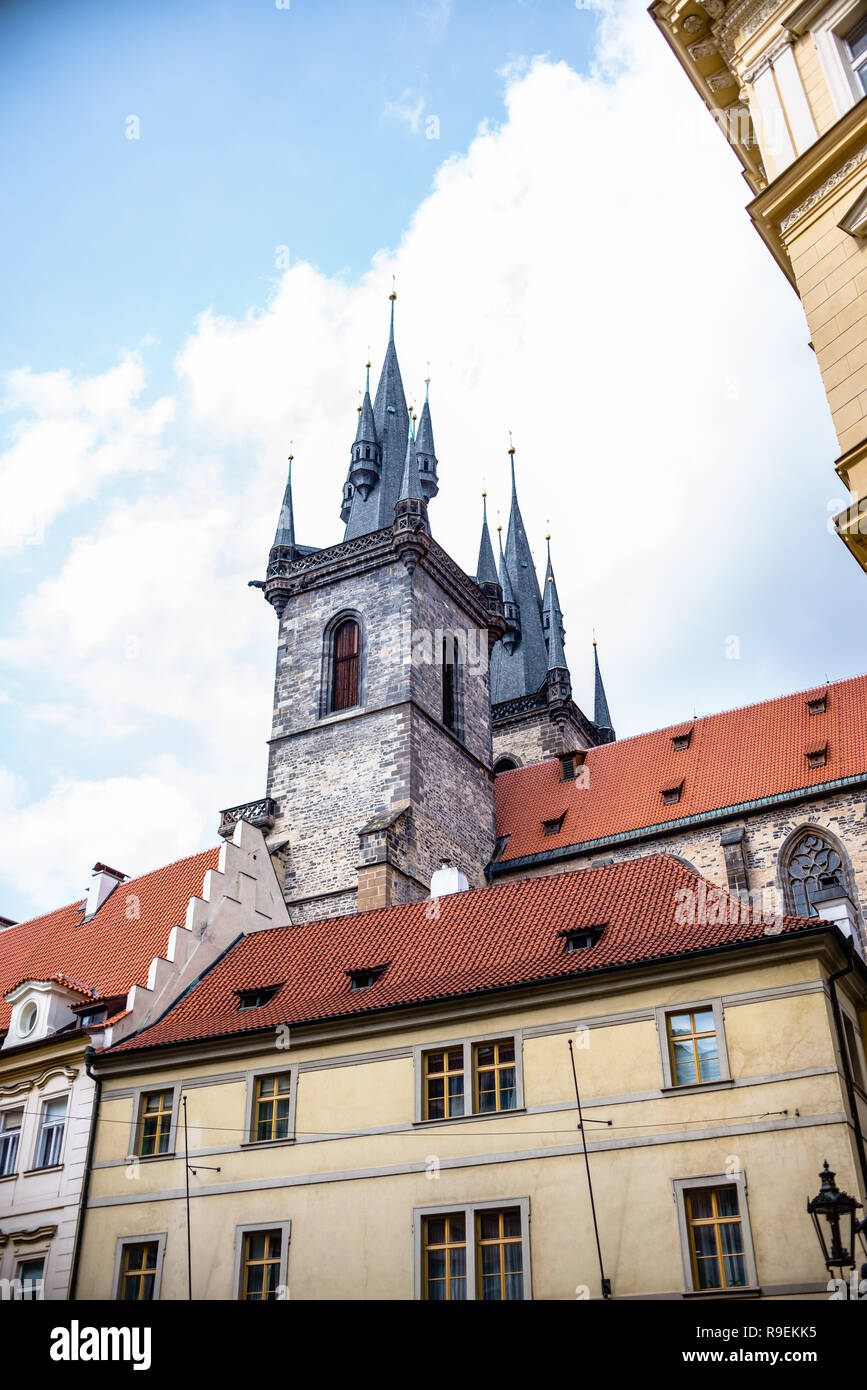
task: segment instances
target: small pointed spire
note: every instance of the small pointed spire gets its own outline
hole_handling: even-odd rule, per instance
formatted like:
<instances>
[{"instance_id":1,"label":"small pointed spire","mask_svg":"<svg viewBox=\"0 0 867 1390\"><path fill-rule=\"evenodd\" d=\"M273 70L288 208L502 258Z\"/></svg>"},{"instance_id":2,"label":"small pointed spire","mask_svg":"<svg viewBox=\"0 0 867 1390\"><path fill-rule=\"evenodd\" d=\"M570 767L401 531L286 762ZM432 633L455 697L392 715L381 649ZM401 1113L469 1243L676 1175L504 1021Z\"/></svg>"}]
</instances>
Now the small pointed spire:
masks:
<instances>
[{"instance_id":1,"label":"small pointed spire","mask_svg":"<svg viewBox=\"0 0 867 1390\"><path fill-rule=\"evenodd\" d=\"M613 729L606 695L603 683L599 664L597 643L594 636L593 644L594 654L595 679L594 722L600 731L607 732L613 737Z\"/></svg>"},{"instance_id":2,"label":"small pointed spire","mask_svg":"<svg viewBox=\"0 0 867 1390\"><path fill-rule=\"evenodd\" d=\"M547 562L542 612L544 636L548 649L548 670L567 669L564 648L564 640L565 634L550 552L550 535L547 535Z\"/></svg>"},{"instance_id":3,"label":"small pointed spire","mask_svg":"<svg viewBox=\"0 0 867 1390\"><path fill-rule=\"evenodd\" d=\"M438 493L437 464L429 399L430 375L425 380L425 398L420 415L417 433L417 450L419 458L419 469L421 481L427 501Z\"/></svg>"},{"instance_id":4,"label":"small pointed spire","mask_svg":"<svg viewBox=\"0 0 867 1390\"><path fill-rule=\"evenodd\" d=\"M292 464L294 455L290 454L288 458L288 476L273 546L280 546L295 547L294 515L292 493Z\"/></svg>"},{"instance_id":5,"label":"small pointed spire","mask_svg":"<svg viewBox=\"0 0 867 1390\"><path fill-rule=\"evenodd\" d=\"M411 417L399 500L404 501L409 499L424 500L424 495L420 484L414 429L414 421Z\"/></svg>"},{"instance_id":6,"label":"small pointed spire","mask_svg":"<svg viewBox=\"0 0 867 1390\"><path fill-rule=\"evenodd\" d=\"M397 296L395 286L395 277L393 274L393 286L392 291L389 297L391 303L390 318L390 324L389 341L394 343L394 329L395 303Z\"/></svg>"},{"instance_id":7,"label":"small pointed spire","mask_svg":"<svg viewBox=\"0 0 867 1390\"><path fill-rule=\"evenodd\" d=\"M489 583L499 584L499 580L489 531L486 504L487 493L483 491L483 521L479 551L476 574L476 580L478 584Z\"/></svg>"}]
</instances>

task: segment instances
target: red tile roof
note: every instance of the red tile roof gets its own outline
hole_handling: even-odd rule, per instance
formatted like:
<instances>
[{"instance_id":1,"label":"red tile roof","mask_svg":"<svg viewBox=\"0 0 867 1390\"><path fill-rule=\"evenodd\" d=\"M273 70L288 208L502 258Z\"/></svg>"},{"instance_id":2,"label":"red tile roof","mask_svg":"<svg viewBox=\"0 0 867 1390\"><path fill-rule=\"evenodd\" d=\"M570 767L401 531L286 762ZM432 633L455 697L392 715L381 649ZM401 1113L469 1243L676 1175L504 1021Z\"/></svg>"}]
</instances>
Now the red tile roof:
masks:
<instances>
[{"instance_id":1,"label":"red tile roof","mask_svg":"<svg viewBox=\"0 0 867 1390\"><path fill-rule=\"evenodd\" d=\"M598 868L524 879L442 897L433 905L424 901L299 925L265 930L242 938L161 1022L110 1049L112 1053L305 1023L580 974L587 971L657 959L762 938L765 926L723 892L668 855L653 855ZM729 918L718 925L681 925L676 918L683 889L707 893L729 910L706 911L705 916ZM562 933L605 924L600 939L589 949L567 954ZM285 981L273 999L258 1009L239 1011L238 993ZM387 966L375 984L365 990L352 990L349 972ZM782 933L816 929L816 921L785 917L776 924Z\"/></svg>"},{"instance_id":2,"label":"red tile roof","mask_svg":"<svg viewBox=\"0 0 867 1390\"><path fill-rule=\"evenodd\" d=\"M11 1010L3 997L23 981L56 979L79 992L108 996L126 994L133 984L145 984L152 957L165 954L171 928L184 922L190 896L201 894L205 871L218 866L219 848L213 848L123 883L116 888L89 922L83 921L83 900L0 932L0 1033L8 1028ZM128 899L133 896L138 900L138 916L127 917Z\"/></svg>"},{"instance_id":3,"label":"red tile roof","mask_svg":"<svg viewBox=\"0 0 867 1390\"><path fill-rule=\"evenodd\" d=\"M561 782L559 761L554 760L500 774L495 781L497 835L510 837L499 863L609 836L867 773L867 675L715 715L694 719L587 751L582 780ZM806 754L827 744L827 763L811 770ZM560 834L545 836L544 823L566 814ZM810 716L807 701L826 696L826 713ZM679 801L665 805L661 793L683 782ZM673 738L692 730L688 748L676 752Z\"/></svg>"}]
</instances>

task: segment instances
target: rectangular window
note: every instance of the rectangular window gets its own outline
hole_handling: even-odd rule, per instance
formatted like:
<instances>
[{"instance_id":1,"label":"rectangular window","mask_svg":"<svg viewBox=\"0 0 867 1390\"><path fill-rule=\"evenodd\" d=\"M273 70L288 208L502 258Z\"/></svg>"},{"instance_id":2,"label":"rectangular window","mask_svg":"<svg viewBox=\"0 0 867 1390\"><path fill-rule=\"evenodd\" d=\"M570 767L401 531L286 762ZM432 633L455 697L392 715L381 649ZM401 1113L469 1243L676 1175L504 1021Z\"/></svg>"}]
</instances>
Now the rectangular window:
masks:
<instances>
[{"instance_id":1,"label":"rectangular window","mask_svg":"<svg viewBox=\"0 0 867 1390\"><path fill-rule=\"evenodd\" d=\"M504 1037L452 1040L430 1048L414 1047L415 1087L415 1122L445 1121L520 1109L523 1105L522 1035L519 1030Z\"/></svg>"},{"instance_id":2,"label":"rectangular window","mask_svg":"<svg viewBox=\"0 0 867 1390\"><path fill-rule=\"evenodd\" d=\"M670 1013L667 1020L673 1085L678 1086L720 1080L722 1075L713 1009L709 1008L701 1010Z\"/></svg>"},{"instance_id":3,"label":"rectangular window","mask_svg":"<svg viewBox=\"0 0 867 1390\"><path fill-rule=\"evenodd\" d=\"M7 1110L0 1115L0 1178L15 1173L23 1116L23 1110Z\"/></svg>"},{"instance_id":4,"label":"rectangular window","mask_svg":"<svg viewBox=\"0 0 867 1390\"><path fill-rule=\"evenodd\" d=\"M529 1198L521 1198L497 1203L481 1202L431 1209L417 1209L413 1214L416 1249L415 1274L415 1298L427 1301L527 1301L531 1299L529 1232Z\"/></svg>"},{"instance_id":5,"label":"rectangular window","mask_svg":"<svg viewBox=\"0 0 867 1390\"><path fill-rule=\"evenodd\" d=\"M253 1140L257 1143L289 1138L291 1133L291 1073L285 1073L257 1078L255 1085Z\"/></svg>"},{"instance_id":6,"label":"rectangular window","mask_svg":"<svg viewBox=\"0 0 867 1390\"><path fill-rule=\"evenodd\" d=\"M55 1166L60 1163L64 1135L67 1106L67 1096L46 1102L42 1112L36 1162L36 1168Z\"/></svg>"},{"instance_id":7,"label":"rectangular window","mask_svg":"<svg viewBox=\"0 0 867 1390\"><path fill-rule=\"evenodd\" d=\"M165 1091L147 1093L142 1096L141 1101L138 1154L142 1156L152 1156L169 1153L172 1127L173 1103L174 1091L170 1089Z\"/></svg>"},{"instance_id":8,"label":"rectangular window","mask_svg":"<svg viewBox=\"0 0 867 1390\"><path fill-rule=\"evenodd\" d=\"M154 1299L158 1264L159 1246L157 1241L126 1244L123 1249L120 1290L118 1296L121 1301L150 1301Z\"/></svg>"},{"instance_id":9,"label":"rectangular window","mask_svg":"<svg viewBox=\"0 0 867 1390\"><path fill-rule=\"evenodd\" d=\"M277 1301L282 1257L282 1233L280 1229L247 1232L244 1237L241 1278L241 1299L256 1301Z\"/></svg>"},{"instance_id":10,"label":"rectangular window","mask_svg":"<svg viewBox=\"0 0 867 1390\"><path fill-rule=\"evenodd\" d=\"M462 1211L438 1216L423 1217L423 1265L424 1287L423 1298L428 1301L465 1301L467 1296L466 1214Z\"/></svg>"},{"instance_id":11,"label":"rectangular window","mask_svg":"<svg viewBox=\"0 0 867 1390\"><path fill-rule=\"evenodd\" d=\"M20 1286L20 1299L24 1301L34 1301L43 1299L44 1272L45 1258L26 1260L18 1266L17 1276Z\"/></svg>"},{"instance_id":12,"label":"rectangular window","mask_svg":"<svg viewBox=\"0 0 867 1390\"><path fill-rule=\"evenodd\" d=\"M856 1026L848 1013L842 1012L843 1029L847 1048L852 1076L855 1083L862 1091L866 1089Z\"/></svg>"},{"instance_id":13,"label":"rectangular window","mask_svg":"<svg viewBox=\"0 0 867 1390\"><path fill-rule=\"evenodd\" d=\"M515 1040L510 1038L494 1042L475 1044L473 1057L475 1101L477 1114L517 1108L517 1097L515 1057Z\"/></svg>"},{"instance_id":14,"label":"rectangular window","mask_svg":"<svg viewBox=\"0 0 867 1390\"><path fill-rule=\"evenodd\" d=\"M424 1057L424 1118L429 1120L463 1116L465 1112L464 1073L463 1047L427 1053Z\"/></svg>"},{"instance_id":15,"label":"rectangular window","mask_svg":"<svg viewBox=\"0 0 867 1390\"><path fill-rule=\"evenodd\" d=\"M684 1193L694 1289L698 1291L748 1287L749 1282L744 1234L736 1186L690 1189Z\"/></svg>"},{"instance_id":16,"label":"rectangular window","mask_svg":"<svg viewBox=\"0 0 867 1390\"><path fill-rule=\"evenodd\" d=\"M863 93L867 93L867 17L863 17L845 36L845 46L852 71Z\"/></svg>"},{"instance_id":17,"label":"rectangular window","mask_svg":"<svg viewBox=\"0 0 867 1390\"><path fill-rule=\"evenodd\" d=\"M478 1298L487 1301L519 1301L523 1299L522 1235L520 1211L517 1207L482 1212L476 1214Z\"/></svg>"}]
</instances>

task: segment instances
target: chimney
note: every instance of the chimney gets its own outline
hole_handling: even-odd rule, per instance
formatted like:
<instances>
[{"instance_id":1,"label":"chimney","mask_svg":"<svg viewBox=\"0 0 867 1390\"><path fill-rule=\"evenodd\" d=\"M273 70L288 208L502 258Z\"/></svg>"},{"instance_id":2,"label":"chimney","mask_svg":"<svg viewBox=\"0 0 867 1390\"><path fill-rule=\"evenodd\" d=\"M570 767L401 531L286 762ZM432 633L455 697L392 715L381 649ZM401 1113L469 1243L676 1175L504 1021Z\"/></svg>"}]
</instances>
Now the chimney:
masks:
<instances>
[{"instance_id":1,"label":"chimney","mask_svg":"<svg viewBox=\"0 0 867 1390\"><path fill-rule=\"evenodd\" d=\"M856 925L856 916L854 907L845 889L835 877L824 878L820 877L818 890L812 893L810 900L820 918L834 922L844 935L852 939L860 955L862 950Z\"/></svg>"},{"instance_id":2,"label":"chimney","mask_svg":"<svg viewBox=\"0 0 867 1390\"><path fill-rule=\"evenodd\" d=\"M93 869L93 876L89 886L85 910L84 921L90 921L120 882L124 881L129 876L102 863L96 863Z\"/></svg>"},{"instance_id":3,"label":"chimney","mask_svg":"<svg viewBox=\"0 0 867 1390\"><path fill-rule=\"evenodd\" d=\"M469 881L466 875L454 866L442 861L440 869L434 872L431 881L431 898L434 898L467 890L469 886Z\"/></svg>"}]
</instances>

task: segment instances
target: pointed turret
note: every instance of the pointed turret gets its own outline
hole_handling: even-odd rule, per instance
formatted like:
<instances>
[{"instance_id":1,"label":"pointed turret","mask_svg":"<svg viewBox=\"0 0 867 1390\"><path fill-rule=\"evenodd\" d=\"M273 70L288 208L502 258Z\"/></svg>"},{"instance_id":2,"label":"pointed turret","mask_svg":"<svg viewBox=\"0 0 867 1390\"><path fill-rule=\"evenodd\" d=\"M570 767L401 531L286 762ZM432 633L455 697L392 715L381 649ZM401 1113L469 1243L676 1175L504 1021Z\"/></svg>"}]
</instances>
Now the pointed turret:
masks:
<instances>
[{"instance_id":1,"label":"pointed turret","mask_svg":"<svg viewBox=\"0 0 867 1390\"><path fill-rule=\"evenodd\" d=\"M595 676L594 723L602 736L602 742L614 741L615 735L611 722L611 718L599 664L597 645L595 639L593 640Z\"/></svg>"},{"instance_id":2,"label":"pointed turret","mask_svg":"<svg viewBox=\"0 0 867 1390\"><path fill-rule=\"evenodd\" d=\"M394 508L393 535L393 546L411 574L420 559L430 545L430 532L427 517L427 504L420 479L414 426L416 421L411 416L408 434L399 496Z\"/></svg>"},{"instance_id":3,"label":"pointed turret","mask_svg":"<svg viewBox=\"0 0 867 1390\"><path fill-rule=\"evenodd\" d=\"M417 438L417 448L420 478L426 499L430 500L438 491L437 466L429 401L429 393L430 377L425 380L426 387L425 400L420 417Z\"/></svg>"},{"instance_id":4,"label":"pointed turret","mask_svg":"<svg viewBox=\"0 0 867 1390\"><path fill-rule=\"evenodd\" d=\"M509 524L501 575L507 609L508 603L503 575L507 575L514 603L519 613L520 637L511 648L503 638L503 656L492 666L492 700L496 704L538 694L547 683L548 657L542 620L542 600L517 496L514 446L509 446L512 492Z\"/></svg>"},{"instance_id":5,"label":"pointed turret","mask_svg":"<svg viewBox=\"0 0 867 1390\"><path fill-rule=\"evenodd\" d=\"M352 469L356 464L354 443L350 479L353 483L353 492L344 540L373 532L391 524L394 516L394 507L399 497L403 471L409 418L394 339L394 318L396 293L392 290L389 339L370 418L363 405L357 430L369 433L372 425L375 435L375 446L378 451L378 477L363 491L354 485ZM362 447L362 462L372 462L374 441L356 440ZM371 460L365 460L364 451L368 446L371 450Z\"/></svg>"},{"instance_id":6,"label":"pointed turret","mask_svg":"<svg viewBox=\"0 0 867 1390\"><path fill-rule=\"evenodd\" d=\"M294 516L292 493L292 463L294 455L290 455L288 459L288 475L273 545L277 547L288 547L295 548L295 539Z\"/></svg>"},{"instance_id":7,"label":"pointed turret","mask_svg":"<svg viewBox=\"0 0 867 1390\"><path fill-rule=\"evenodd\" d=\"M550 649L550 635L552 624L556 623L559 628L561 644L565 636L562 611L559 601L551 557L550 542L550 534L546 537L547 551L547 561L542 606L543 629L546 643Z\"/></svg>"},{"instance_id":8,"label":"pointed turret","mask_svg":"<svg viewBox=\"0 0 867 1390\"><path fill-rule=\"evenodd\" d=\"M266 598L272 605L280 619L285 609L289 596L279 588L269 585L269 581L282 578L287 574L298 553L295 538L294 513L292 493L292 470L293 454L288 457L288 475L274 540L269 555L265 584L260 586L264 588Z\"/></svg>"},{"instance_id":9,"label":"pointed turret","mask_svg":"<svg viewBox=\"0 0 867 1390\"><path fill-rule=\"evenodd\" d=\"M502 646L510 657L521 639L521 621L520 608L513 589L502 544L502 528L498 526L499 556L499 581L503 594L504 615L506 622L506 631L502 639Z\"/></svg>"},{"instance_id":10,"label":"pointed turret","mask_svg":"<svg viewBox=\"0 0 867 1390\"><path fill-rule=\"evenodd\" d=\"M362 501L366 501L371 490L379 480L381 474L382 458L370 395L370 362L366 366L366 386L362 404L359 408L357 432L352 448L348 480L354 489L360 493Z\"/></svg>"},{"instance_id":11,"label":"pointed turret","mask_svg":"<svg viewBox=\"0 0 867 1390\"><path fill-rule=\"evenodd\" d=\"M486 504L487 493L483 493L483 520L476 574L476 582L481 585L485 583L499 584L499 578L496 565L489 531Z\"/></svg>"}]
</instances>

